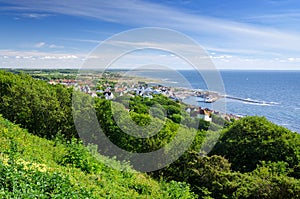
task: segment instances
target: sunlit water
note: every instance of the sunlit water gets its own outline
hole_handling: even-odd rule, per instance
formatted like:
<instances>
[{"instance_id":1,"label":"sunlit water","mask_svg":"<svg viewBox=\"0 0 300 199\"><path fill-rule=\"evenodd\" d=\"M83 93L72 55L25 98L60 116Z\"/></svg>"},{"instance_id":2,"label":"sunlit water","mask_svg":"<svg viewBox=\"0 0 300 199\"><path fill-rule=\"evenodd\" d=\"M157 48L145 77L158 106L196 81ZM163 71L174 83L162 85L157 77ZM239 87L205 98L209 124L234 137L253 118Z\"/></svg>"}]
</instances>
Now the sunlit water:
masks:
<instances>
[{"instance_id":1,"label":"sunlit water","mask_svg":"<svg viewBox=\"0 0 300 199\"><path fill-rule=\"evenodd\" d=\"M250 99L262 102L263 103L252 103L235 100L226 99L226 112L239 115L255 115L264 116L274 123L284 126L296 132L300 133L300 71L221 71L220 73L224 83L224 87L227 95L245 99ZM148 71L146 72L138 72L137 74L162 80L166 83L177 87L187 86L186 81L184 84L176 73L168 71ZM207 87L201 76L196 71L179 71L191 85L192 88L199 89L207 89ZM196 102L195 98L185 100L185 102L193 103L203 107L211 108L211 104L200 102Z\"/></svg>"}]
</instances>

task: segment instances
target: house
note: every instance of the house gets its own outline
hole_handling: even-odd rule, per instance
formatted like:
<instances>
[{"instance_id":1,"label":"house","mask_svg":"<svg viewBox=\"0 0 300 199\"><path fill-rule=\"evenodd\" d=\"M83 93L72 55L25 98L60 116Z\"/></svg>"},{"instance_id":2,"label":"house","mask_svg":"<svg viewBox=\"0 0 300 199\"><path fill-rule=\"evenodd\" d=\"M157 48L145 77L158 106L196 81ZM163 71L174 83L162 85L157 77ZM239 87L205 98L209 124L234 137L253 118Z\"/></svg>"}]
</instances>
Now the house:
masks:
<instances>
[{"instance_id":1,"label":"house","mask_svg":"<svg viewBox=\"0 0 300 199\"><path fill-rule=\"evenodd\" d=\"M79 89L81 89L81 92L90 93L91 91L89 86L88 85L84 85L86 86L83 86Z\"/></svg>"},{"instance_id":2,"label":"house","mask_svg":"<svg viewBox=\"0 0 300 199\"><path fill-rule=\"evenodd\" d=\"M153 92L153 94L161 94L161 91L157 89L156 88Z\"/></svg>"},{"instance_id":3,"label":"house","mask_svg":"<svg viewBox=\"0 0 300 199\"><path fill-rule=\"evenodd\" d=\"M96 93L94 92L93 91L90 95L92 96L90 97L98 97Z\"/></svg>"},{"instance_id":4,"label":"house","mask_svg":"<svg viewBox=\"0 0 300 199\"><path fill-rule=\"evenodd\" d=\"M113 93L109 91L106 91L102 94L104 94L106 100L112 100L114 97Z\"/></svg>"},{"instance_id":5,"label":"house","mask_svg":"<svg viewBox=\"0 0 300 199\"><path fill-rule=\"evenodd\" d=\"M186 111L189 115L191 112L191 108L187 108Z\"/></svg>"},{"instance_id":6,"label":"house","mask_svg":"<svg viewBox=\"0 0 300 199\"><path fill-rule=\"evenodd\" d=\"M191 111L191 115L192 117L196 117L200 119L202 119L206 121L210 122L212 121L211 114L211 110L210 110L206 108L207 109L203 109L200 107L197 109L193 109L195 110Z\"/></svg>"}]
</instances>

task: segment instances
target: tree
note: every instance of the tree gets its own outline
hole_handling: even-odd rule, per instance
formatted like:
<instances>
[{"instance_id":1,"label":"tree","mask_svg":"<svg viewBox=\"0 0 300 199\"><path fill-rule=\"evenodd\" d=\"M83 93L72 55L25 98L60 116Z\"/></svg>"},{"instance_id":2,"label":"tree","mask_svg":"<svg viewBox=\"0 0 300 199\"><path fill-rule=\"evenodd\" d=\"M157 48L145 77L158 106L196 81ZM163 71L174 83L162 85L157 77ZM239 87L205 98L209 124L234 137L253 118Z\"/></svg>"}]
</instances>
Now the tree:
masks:
<instances>
[{"instance_id":1,"label":"tree","mask_svg":"<svg viewBox=\"0 0 300 199\"><path fill-rule=\"evenodd\" d=\"M300 160L300 135L280 126L274 124L267 120L267 118L254 116L252 117L246 117L237 121L225 131L222 137L211 152L211 155L215 154L224 156L226 158L232 163L232 168L235 170L245 172L254 170L260 161L268 161L277 162L282 161L288 163L290 168L298 167L297 166Z\"/></svg>"},{"instance_id":2,"label":"tree","mask_svg":"<svg viewBox=\"0 0 300 199\"><path fill-rule=\"evenodd\" d=\"M199 119L198 128L200 130L208 130L210 125L210 122L206 121L202 119Z\"/></svg>"},{"instance_id":3,"label":"tree","mask_svg":"<svg viewBox=\"0 0 300 199\"><path fill-rule=\"evenodd\" d=\"M77 136L72 116L72 110L71 99L72 90L66 88L61 85L50 85L43 81L33 79L33 78L28 75L24 74L15 75L11 73L0 71L0 99L1 104L0 113L6 118L18 124L27 129L31 132L42 137L50 138L54 137L57 133L63 134L67 137Z\"/></svg>"}]
</instances>

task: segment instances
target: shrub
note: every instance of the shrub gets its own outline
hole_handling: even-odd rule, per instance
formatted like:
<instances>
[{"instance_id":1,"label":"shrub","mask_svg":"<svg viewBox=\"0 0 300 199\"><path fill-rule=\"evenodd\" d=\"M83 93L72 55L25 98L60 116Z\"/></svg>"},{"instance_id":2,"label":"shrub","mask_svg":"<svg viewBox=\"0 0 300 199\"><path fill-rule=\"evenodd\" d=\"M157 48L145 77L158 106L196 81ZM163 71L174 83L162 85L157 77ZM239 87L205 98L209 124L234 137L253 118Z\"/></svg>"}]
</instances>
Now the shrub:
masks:
<instances>
[{"instance_id":1,"label":"shrub","mask_svg":"<svg viewBox=\"0 0 300 199\"><path fill-rule=\"evenodd\" d=\"M290 168L297 167L300 161L300 135L280 126L274 124L268 121L266 118L254 116L252 117L246 117L234 122L225 132L210 154L214 154L221 155L228 159L232 164L232 169L245 172L254 170L260 161L267 161L278 162L280 161L287 162Z\"/></svg>"},{"instance_id":2,"label":"shrub","mask_svg":"<svg viewBox=\"0 0 300 199\"><path fill-rule=\"evenodd\" d=\"M70 165L76 168L78 168L85 172L90 173L95 173L101 171L101 166L94 156L92 156L88 150L83 144L82 142L75 139L70 140L67 145L67 149L66 153L58 163L64 166Z\"/></svg>"}]
</instances>

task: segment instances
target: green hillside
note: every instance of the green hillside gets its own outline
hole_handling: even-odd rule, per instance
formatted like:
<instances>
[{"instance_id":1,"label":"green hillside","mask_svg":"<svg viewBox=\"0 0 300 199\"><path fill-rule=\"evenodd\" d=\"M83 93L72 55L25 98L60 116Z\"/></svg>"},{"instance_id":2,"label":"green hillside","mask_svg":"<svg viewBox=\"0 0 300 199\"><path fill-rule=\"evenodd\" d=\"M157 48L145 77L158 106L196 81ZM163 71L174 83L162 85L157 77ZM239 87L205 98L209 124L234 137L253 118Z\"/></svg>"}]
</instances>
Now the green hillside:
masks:
<instances>
[{"instance_id":1,"label":"green hillside","mask_svg":"<svg viewBox=\"0 0 300 199\"><path fill-rule=\"evenodd\" d=\"M144 174L138 173L133 173L129 166L122 166L119 162L101 157L95 157L91 155L83 145L74 141L67 143L58 139L50 141L33 135L21 128L5 119L1 115L0 120L0 198L100 198L195 198L195 194L191 193L189 188L185 183L175 182L174 181L167 183L163 181L156 181ZM114 170L104 164L105 161L120 168L120 170Z\"/></svg>"}]
</instances>

